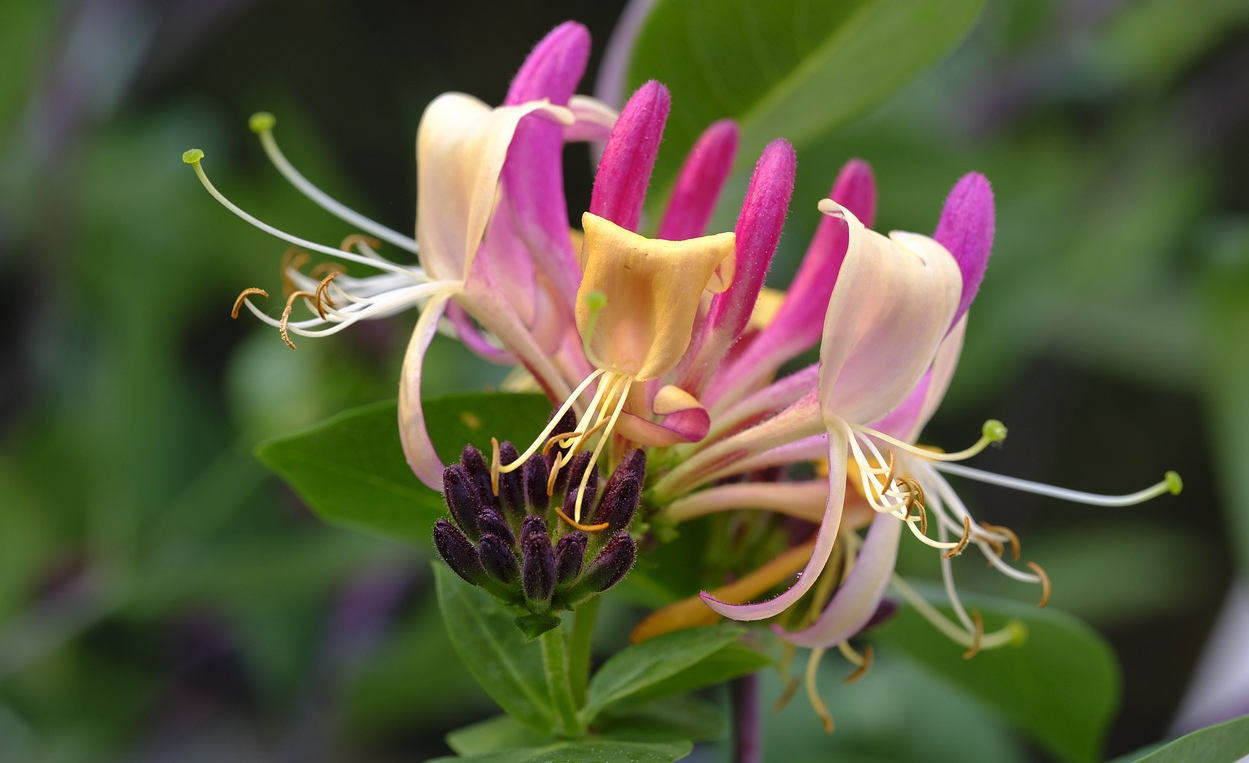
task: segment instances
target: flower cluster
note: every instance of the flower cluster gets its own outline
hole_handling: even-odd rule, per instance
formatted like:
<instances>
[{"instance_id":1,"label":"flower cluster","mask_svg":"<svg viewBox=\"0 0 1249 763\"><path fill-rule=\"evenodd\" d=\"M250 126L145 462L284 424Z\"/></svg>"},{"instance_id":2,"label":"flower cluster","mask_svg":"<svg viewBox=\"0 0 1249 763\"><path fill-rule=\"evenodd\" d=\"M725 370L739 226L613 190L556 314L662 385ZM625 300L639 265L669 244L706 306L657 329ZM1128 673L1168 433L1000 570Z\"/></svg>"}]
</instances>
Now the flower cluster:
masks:
<instances>
[{"instance_id":1,"label":"flower cluster","mask_svg":"<svg viewBox=\"0 0 1249 763\"><path fill-rule=\"evenodd\" d=\"M448 566L467 582L480 586L504 602L523 608L532 616L517 622L533 636L560 622L554 613L570 609L590 597L605 592L623 579L636 560L637 544L627 530L639 504L646 461L645 453L637 448L626 455L599 491L598 471L587 453L580 454L566 471L554 474L551 469L555 456L534 455L524 460L522 468L496 478L493 484L491 471L479 450L466 445L459 462L445 468L442 489L451 519L438 519L433 531L434 545ZM588 533L554 520L557 513L568 514L579 501L595 509L591 514L596 532ZM500 446L501 455L515 460L519 454L507 441Z\"/></svg>"},{"instance_id":2,"label":"flower cluster","mask_svg":"<svg viewBox=\"0 0 1249 763\"><path fill-rule=\"evenodd\" d=\"M629 567L610 555L636 549L611 489L625 482L640 491L648 525L668 529L713 513L751 511L808 522L815 532L752 569L737 570L732 582L653 614L635 633L637 639L721 616L739 620L770 620L781 637L816 652L833 647L862 663L848 643L876 614L889 584L971 654L1011 640L1012 632L985 633L978 615L960 605L950 559L974 547L1002 574L1041 586L1042 605L1049 594L1049 580L1038 564L1020 561L1020 541L1010 529L975 520L943 475L952 474L1093 505L1127 505L1180 489L1177 475L1127 497L1096 496L989 474L960 464L1006 436L1005 426L990 420L974 446L951 454L917 443L954 375L971 306L987 267L994 236L994 200L988 181L974 172L956 182L932 234L873 232L877 188L868 164L851 160L816 207L823 215L793 283L784 295L763 287L793 194L796 153L784 139L769 144L757 159L733 232L706 233L737 152L739 129L729 120L710 125L684 162L651 238L643 233L643 206L670 105L668 90L656 81L639 88L617 113L605 103L575 94L590 50L586 29L570 22L555 29L536 47L515 78L503 105L493 108L463 94L444 94L427 107L417 135L418 211L415 240L387 230L336 205L289 166L273 141L271 117L253 121L273 162L309 197L363 232L418 254L419 267L382 260L375 241L353 235L337 250L276 231L237 209L210 185L195 154L187 157L210 192L238 214L300 248L376 268L381 274L355 280L334 271L318 278L288 264L289 297L280 320L263 314L245 291L238 302L281 329L283 337L332 333L358 320L421 307L402 368L399 427L408 461L421 481L445 492L452 517L436 528L439 551L460 576L537 615L573 605ZM557 408L551 424L523 450L498 445L490 460L467 450L460 464L444 468L430 441L420 400L424 354L440 330L546 393ZM905 532L937 551L956 620L947 620L892 575L898 546ZM562 149L578 140L605 141L588 210L572 232L564 210ZM619 464L596 507L595 467ZM819 361L790 374L781 368L818 345ZM291 321L292 306L302 298L313 317Z\"/></svg>"}]
</instances>

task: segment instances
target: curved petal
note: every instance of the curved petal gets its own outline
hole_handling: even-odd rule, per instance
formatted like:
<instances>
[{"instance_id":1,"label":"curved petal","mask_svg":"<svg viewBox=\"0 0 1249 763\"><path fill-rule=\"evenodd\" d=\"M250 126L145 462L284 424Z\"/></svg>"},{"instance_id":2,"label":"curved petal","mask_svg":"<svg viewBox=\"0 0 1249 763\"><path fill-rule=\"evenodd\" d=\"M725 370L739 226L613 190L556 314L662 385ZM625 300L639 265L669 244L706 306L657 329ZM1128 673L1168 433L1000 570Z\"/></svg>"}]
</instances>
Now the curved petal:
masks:
<instances>
[{"instance_id":1,"label":"curved petal","mask_svg":"<svg viewBox=\"0 0 1249 763\"><path fill-rule=\"evenodd\" d=\"M867 229L845 208L826 198L818 205L823 213L845 217L850 241L825 317L820 363L820 399L825 416L859 424L878 420L903 403L929 367L957 307L961 291L961 277L957 264L943 247L923 235L895 232L889 239Z\"/></svg>"},{"instance_id":2,"label":"curved petal","mask_svg":"<svg viewBox=\"0 0 1249 763\"><path fill-rule=\"evenodd\" d=\"M438 96L426 109L418 129L417 144L418 181L417 236L422 262L428 272L438 278L459 279L467 277L495 204L500 177L512 138L521 119L530 114L541 113L562 124L572 123L573 117L569 110L540 101L492 109L477 99L457 92Z\"/></svg>"},{"instance_id":3,"label":"curved petal","mask_svg":"<svg viewBox=\"0 0 1249 763\"><path fill-rule=\"evenodd\" d=\"M426 428L421 399L421 382L424 356L435 334L450 296L450 292L437 295L430 299L417 322L404 357L399 390L398 419L401 440L406 458L415 475L430 488L441 492L444 466L436 452Z\"/></svg>"},{"instance_id":4,"label":"curved petal","mask_svg":"<svg viewBox=\"0 0 1249 763\"><path fill-rule=\"evenodd\" d=\"M774 625L773 630L783 638L800 646L811 648L829 648L848 639L861 631L875 613L887 587L895 565L899 540L903 522L889 514L878 514L873 522L852 570L815 623L802 631L788 632Z\"/></svg>"},{"instance_id":5,"label":"curved petal","mask_svg":"<svg viewBox=\"0 0 1249 763\"><path fill-rule=\"evenodd\" d=\"M799 600L815 584L827 561L833 548L842 517L846 486L847 441L841 432L831 433L828 439L829 477L829 493L811 557L791 588L767 601L751 604L734 604L721 601L706 593L699 594L703 601L712 609L723 616L736 620L747 621L760 620L777 615Z\"/></svg>"}]
</instances>

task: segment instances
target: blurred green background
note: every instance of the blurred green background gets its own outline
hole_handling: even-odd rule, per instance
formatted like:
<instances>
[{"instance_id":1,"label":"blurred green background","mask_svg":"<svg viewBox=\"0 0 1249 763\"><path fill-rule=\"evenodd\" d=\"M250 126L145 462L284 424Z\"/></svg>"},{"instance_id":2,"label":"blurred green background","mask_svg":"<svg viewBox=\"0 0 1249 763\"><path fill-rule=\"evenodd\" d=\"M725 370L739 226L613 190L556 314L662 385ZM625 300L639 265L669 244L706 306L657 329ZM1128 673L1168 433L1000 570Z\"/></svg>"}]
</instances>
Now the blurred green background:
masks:
<instances>
[{"instance_id":1,"label":"blurred green background","mask_svg":"<svg viewBox=\"0 0 1249 763\"><path fill-rule=\"evenodd\" d=\"M320 525L249 453L258 440L311 424L349 407L393 396L412 313L288 350L272 328L227 315L234 296L247 285L278 291L282 245L220 209L178 157L185 148L204 148L209 176L234 202L283 229L332 244L350 232L291 190L267 163L245 121L254 110L273 111L285 152L304 173L345 203L401 231L414 225L414 134L423 106L440 91L461 90L497 104L528 49L552 26L570 17L590 26L599 58L623 4L478 2L440 6L335 0L9 0L0 14L0 303L10 305L0 336L0 761L404 761L445 753L444 732L492 713L486 697L456 663L435 612L425 553ZM985 418L1002 418L1012 438L980 466L1090 491L1131 492L1174 468L1185 476L1185 494L1124 511L1071 506L971 485L963 493L979 517L1013 527L1055 581L1052 605L1080 616L1111 638L1124 666L1124 707L1107 743L1108 758L1164 737L1230 584L1249 553L1249 185L1249 6L1237 0L992 2L963 46L882 108L817 145L799 145L799 188L772 281L783 287L816 221L814 205L848 157L871 161L881 188L879 227L931 231L946 192L964 171L980 170L995 183L998 239L951 394L925 440L954 444L970 441ZM824 691L841 728L829 739L801 700L769 723L777 760L929 760L946 743L975 761L1044 759L975 707L903 663L884 659L878 680L843 689L831 675ZM427 361L434 390L496 384L501 374L447 341ZM894 691L922 698L921 734L904 745L886 699ZM1029 599L1034 594L967 563L957 569L963 588ZM583 147L569 149L570 210L585 209L592 175ZM937 574L930 554L902 560L916 577Z\"/></svg>"}]
</instances>

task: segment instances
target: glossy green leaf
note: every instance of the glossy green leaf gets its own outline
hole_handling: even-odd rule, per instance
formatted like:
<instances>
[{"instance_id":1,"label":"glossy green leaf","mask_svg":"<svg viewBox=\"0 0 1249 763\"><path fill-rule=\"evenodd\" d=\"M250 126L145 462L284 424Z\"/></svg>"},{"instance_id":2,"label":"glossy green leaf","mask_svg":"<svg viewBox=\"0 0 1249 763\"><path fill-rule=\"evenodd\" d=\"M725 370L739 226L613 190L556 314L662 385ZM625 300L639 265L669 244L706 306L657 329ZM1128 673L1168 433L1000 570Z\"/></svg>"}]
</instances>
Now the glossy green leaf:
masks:
<instances>
[{"instance_id":1,"label":"glossy green leaf","mask_svg":"<svg viewBox=\"0 0 1249 763\"><path fill-rule=\"evenodd\" d=\"M513 748L460 757L447 757L435 759L429 763L623 763L671 763L688 755L692 749L691 742L653 743L629 742L605 740L587 740L571 742L560 742L541 747Z\"/></svg>"},{"instance_id":2,"label":"glossy green leaf","mask_svg":"<svg viewBox=\"0 0 1249 763\"><path fill-rule=\"evenodd\" d=\"M259 459L291 485L320 518L330 524L392 539L429 545L432 525L446 511L440 494L424 486L408 467L399 438L396 401L388 401L350 410L304 432L264 442L255 449ZM544 396L493 393L455 395L425 401L427 424L439 456L448 463L457 459L464 444L472 444L488 453L491 437L526 443L542 429L550 415L551 405Z\"/></svg>"},{"instance_id":3,"label":"glossy green leaf","mask_svg":"<svg viewBox=\"0 0 1249 763\"><path fill-rule=\"evenodd\" d=\"M947 639L911 607L903 606L893 619L872 634L879 648L903 653L972 696L1022 729L1063 760L1080 762L1098 759L1103 737L1118 704L1120 687L1118 665L1113 653L1101 636L1077 619L1063 613L999 599L969 597L963 600L967 608L982 613L986 632L994 632L1014 619L1026 627L1026 641L1021 645L982 651L969 661L963 658L964 649ZM935 604L945 600L936 588L924 590ZM940 607L951 618L949 609Z\"/></svg>"},{"instance_id":4,"label":"glossy green leaf","mask_svg":"<svg viewBox=\"0 0 1249 763\"><path fill-rule=\"evenodd\" d=\"M587 720L593 720L600 711L612 704L626 699L677 675L701 662L740 638L745 631L738 627L715 626L689 629L669 633L627 648L610 658L591 679L587 693L587 701L583 712Z\"/></svg>"},{"instance_id":5,"label":"glossy green leaf","mask_svg":"<svg viewBox=\"0 0 1249 763\"><path fill-rule=\"evenodd\" d=\"M527 641L515 624L515 612L482 590L466 583L440 561L433 564L439 605L447 632L461 660L480 685L505 712L536 730L548 735L553 731L555 714L546 682L546 676L539 643Z\"/></svg>"},{"instance_id":6,"label":"glossy green leaf","mask_svg":"<svg viewBox=\"0 0 1249 763\"><path fill-rule=\"evenodd\" d=\"M1116 759L1113 763L1188 763L1195 761L1214 763L1234 763L1249 757L1249 716L1242 717L1193 732L1160 747L1152 747L1143 755L1139 752Z\"/></svg>"},{"instance_id":7,"label":"glossy green leaf","mask_svg":"<svg viewBox=\"0 0 1249 763\"><path fill-rule=\"evenodd\" d=\"M671 89L673 104L652 186L667 188L687 152L703 129L717 119L733 117L743 129L738 169L752 167L764 145L781 136L796 144L816 139L882 103L954 47L966 35L979 13L984 0L767 0L658 0L637 36L625 82L628 93L649 79L659 79Z\"/></svg>"},{"instance_id":8,"label":"glossy green leaf","mask_svg":"<svg viewBox=\"0 0 1249 763\"><path fill-rule=\"evenodd\" d=\"M774 664L772 658L741 642L732 642L692 665L664 679L639 690L628 698L626 704L631 708L637 703L694 691L710 686L722 684L735 678L755 672Z\"/></svg>"}]
</instances>

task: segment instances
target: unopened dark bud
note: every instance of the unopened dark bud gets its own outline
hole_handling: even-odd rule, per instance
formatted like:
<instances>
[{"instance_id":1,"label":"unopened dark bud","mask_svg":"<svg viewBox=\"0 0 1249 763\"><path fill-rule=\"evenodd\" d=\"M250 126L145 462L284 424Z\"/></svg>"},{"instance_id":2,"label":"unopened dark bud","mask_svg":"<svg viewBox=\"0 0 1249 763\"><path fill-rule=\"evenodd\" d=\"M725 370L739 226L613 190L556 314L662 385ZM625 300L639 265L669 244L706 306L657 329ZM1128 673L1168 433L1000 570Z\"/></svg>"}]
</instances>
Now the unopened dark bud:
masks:
<instances>
[{"instance_id":1,"label":"unopened dark bud","mask_svg":"<svg viewBox=\"0 0 1249 763\"><path fill-rule=\"evenodd\" d=\"M499 500L494 493L491 475L491 468L480 451L471 445L466 445L462 451L460 461L470 478L473 486L482 504L496 509L500 508Z\"/></svg>"},{"instance_id":2,"label":"unopened dark bud","mask_svg":"<svg viewBox=\"0 0 1249 763\"><path fill-rule=\"evenodd\" d=\"M479 555L472 543L462 531L446 519L438 519L435 524L432 537L437 551L452 570L469 583L476 585L480 584L486 574Z\"/></svg>"},{"instance_id":3,"label":"unopened dark bud","mask_svg":"<svg viewBox=\"0 0 1249 763\"><path fill-rule=\"evenodd\" d=\"M549 536L544 533L530 533L523 538L522 545L522 584L525 595L530 601L544 602L549 600L554 590L556 571L556 562Z\"/></svg>"},{"instance_id":4,"label":"unopened dark bud","mask_svg":"<svg viewBox=\"0 0 1249 763\"><path fill-rule=\"evenodd\" d=\"M516 469L509 472L501 472L498 476L499 491L498 498L505 513L514 516L523 516L526 512L525 494L522 470ZM519 453L512 443L505 441L499 445L499 464L511 464L518 459Z\"/></svg>"},{"instance_id":5,"label":"unopened dark bud","mask_svg":"<svg viewBox=\"0 0 1249 763\"><path fill-rule=\"evenodd\" d=\"M452 464L444 469L443 480L445 502L454 520L470 539L477 539L480 535L477 522L477 516L482 507L476 491L466 470L461 464Z\"/></svg>"},{"instance_id":6,"label":"unopened dark bud","mask_svg":"<svg viewBox=\"0 0 1249 763\"><path fill-rule=\"evenodd\" d=\"M588 593L600 593L609 589L621 581L631 569L636 559L636 543L626 531L619 531L612 537L594 560L589 565L583 577L583 583Z\"/></svg>"},{"instance_id":7,"label":"unopened dark bud","mask_svg":"<svg viewBox=\"0 0 1249 763\"><path fill-rule=\"evenodd\" d=\"M898 603L892 599L886 598L882 598L878 604L876 610L860 631L861 632L880 626L892 619L898 609Z\"/></svg>"},{"instance_id":8,"label":"unopened dark bud","mask_svg":"<svg viewBox=\"0 0 1249 763\"><path fill-rule=\"evenodd\" d=\"M582 480L588 468L590 472L584 490L585 497L582 503L582 513L588 515L597 491L597 470L591 465L591 453L583 452L574 458L567 470L561 473L555 490L566 489L566 496L563 503L563 510L565 514L571 517L575 516L577 498Z\"/></svg>"},{"instance_id":9,"label":"unopened dark bud","mask_svg":"<svg viewBox=\"0 0 1249 763\"><path fill-rule=\"evenodd\" d=\"M560 585L566 585L576 580L582 570L588 539L587 535L580 531L573 531L561 537L555 548L556 568L556 583Z\"/></svg>"},{"instance_id":10,"label":"unopened dark bud","mask_svg":"<svg viewBox=\"0 0 1249 763\"><path fill-rule=\"evenodd\" d=\"M496 536L510 547L514 547L516 540L511 528L503 517L494 509L489 508L481 510L477 517L478 526L483 537L488 534Z\"/></svg>"},{"instance_id":11,"label":"unopened dark bud","mask_svg":"<svg viewBox=\"0 0 1249 763\"><path fill-rule=\"evenodd\" d=\"M527 515L522 522L521 533L521 540L522 545L530 535L538 534L545 537L549 534L546 522L542 517L534 515Z\"/></svg>"},{"instance_id":12,"label":"unopened dark bud","mask_svg":"<svg viewBox=\"0 0 1249 763\"><path fill-rule=\"evenodd\" d=\"M494 535L490 534L483 534L479 544L479 554L483 567L492 577L501 582L509 585L515 583L520 575L520 570L511 545Z\"/></svg>"},{"instance_id":13,"label":"unopened dark bud","mask_svg":"<svg viewBox=\"0 0 1249 763\"><path fill-rule=\"evenodd\" d=\"M627 453L606 483L601 500L592 520L593 524L607 523L610 531L618 530L627 528L635 513L640 501L646 466L645 452L640 449L635 449Z\"/></svg>"},{"instance_id":14,"label":"unopened dark bud","mask_svg":"<svg viewBox=\"0 0 1249 763\"><path fill-rule=\"evenodd\" d=\"M547 490L549 471L548 465L544 458L539 455L535 455L526 461L521 470L526 500L531 510L542 512L547 510L549 506L549 496Z\"/></svg>"}]
</instances>

